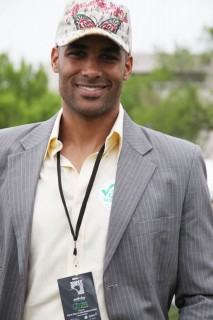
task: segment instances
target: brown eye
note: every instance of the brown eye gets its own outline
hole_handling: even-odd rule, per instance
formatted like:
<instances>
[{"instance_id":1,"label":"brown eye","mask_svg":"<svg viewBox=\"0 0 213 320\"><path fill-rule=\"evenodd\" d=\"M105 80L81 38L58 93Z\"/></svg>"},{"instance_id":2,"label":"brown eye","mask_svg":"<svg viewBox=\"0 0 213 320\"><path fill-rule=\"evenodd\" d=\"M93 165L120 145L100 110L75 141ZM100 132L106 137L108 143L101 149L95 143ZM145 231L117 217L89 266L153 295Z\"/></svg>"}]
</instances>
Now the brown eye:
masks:
<instances>
[{"instance_id":1,"label":"brown eye","mask_svg":"<svg viewBox=\"0 0 213 320\"><path fill-rule=\"evenodd\" d=\"M115 55L107 54L103 54L101 57L102 60L108 62L106 61L111 62L118 60L118 59Z\"/></svg>"},{"instance_id":2,"label":"brown eye","mask_svg":"<svg viewBox=\"0 0 213 320\"><path fill-rule=\"evenodd\" d=\"M83 51L81 51L71 50L66 53L68 54L66 55L71 56L75 58L81 58L86 56L86 53Z\"/></svg>"}]
</instances>

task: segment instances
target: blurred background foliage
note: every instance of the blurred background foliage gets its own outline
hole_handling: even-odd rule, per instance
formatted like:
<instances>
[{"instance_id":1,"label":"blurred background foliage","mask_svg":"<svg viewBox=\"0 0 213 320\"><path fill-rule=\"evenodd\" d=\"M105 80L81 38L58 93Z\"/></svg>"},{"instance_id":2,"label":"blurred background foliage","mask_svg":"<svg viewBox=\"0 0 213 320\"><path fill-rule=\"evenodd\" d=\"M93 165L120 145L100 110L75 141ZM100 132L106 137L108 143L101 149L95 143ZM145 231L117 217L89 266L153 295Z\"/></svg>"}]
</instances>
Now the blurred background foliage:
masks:
<instances>
[{"instance_id":1,"label":"blurred background foliage","mask_svg":"<svg viewBox=\"0 0 213 320\"><path fill-rule=\"evenodd\" d=\"M61 103L58 93L51 92L48 88L48 77L43 67L41 66L36 69L22 61L18 67L15 67L7 54L0 54L0 124L0 128L12 126L44 120L48 118L57 111Z\"/></svg>"},{"instance_id":2,"label":"blurred background foliage","mask_svg":"<svg viewBox=\"0 0 213 320\"><path fill-rule=\"evenodd\" d=\"M169 320L178 320L178 311L176 307L172 306L169 311Z\"/></svg>"},{"instance_id":3,"label":"blurred background foliage","mask_svg":"<svg viewBox=\"0 0 213 320\"><path fill-rule=\"evenodd\" d=\"M122 102L130 116L138 123L166 133L193 141L196 141L201 130L209 131L213 129L213 32L213 28L206 28L205 31L206 38L208 35L208 45L204 53L197 55L193 55L190 51L185 48L177 47L175 52L171 54L163 52L157 52L158 67L150 73L146 74L133 74L131 78L125 84L122 98Z\"/></svg>"},{"instance_id":4,"label":"blurred background foliage","mask_svg":"<svg viewBox=\"0 0 213 320\"><path fill-rule=\"evenodd\" d=\"M158 62L157 67L149 73L145 73L133 74L129 80L125 82L122 97L122 103L127 111L133 119L138 123L166 133L193 141L196 141L200 131L204 130L208 131L213 129L213 98L212 81L213 55L213 28L206 28L204 34L207 45L204 53L197 55L193 55L188 49L178 47L174 53L156 52L156 58ZM7 54L3 53L0 57L0 128L45 120L52 116L61 107L61 100L59 94L50 90L48 86L48 77L45 69L41 66L36 68L22 61L18 67L14 65Z\"/></svg>"}]
</instances>

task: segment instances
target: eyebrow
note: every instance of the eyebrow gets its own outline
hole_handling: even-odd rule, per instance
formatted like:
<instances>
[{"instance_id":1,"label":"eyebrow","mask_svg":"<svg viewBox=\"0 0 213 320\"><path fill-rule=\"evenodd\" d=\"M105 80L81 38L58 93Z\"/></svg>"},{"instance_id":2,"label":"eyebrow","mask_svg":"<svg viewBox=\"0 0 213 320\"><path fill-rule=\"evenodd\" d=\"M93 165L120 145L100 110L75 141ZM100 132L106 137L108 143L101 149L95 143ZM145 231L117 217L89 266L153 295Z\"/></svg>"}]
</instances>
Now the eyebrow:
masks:
<instances>
[{"instance_id":1,"label":"eyebrow","mask_svg":"<svg viewBox=\"0 0 213 320\"><path fill-rule=\"evenodd\" d=\"M115 44L115 45L108 47L102 48L101 51L107 52L120 53L121 50L119 46Z\"/></svg>"},{"instance_id":2,"label":"eyebrow","mask_svg":"<svg viewBox=\"0 0 213 320\"><path fill-rule=\"evenodd\" d=\"M103 52L116 53L120 53L120 49L121 50L119 46L115 44L116 45L113 45L101 48L100 51ZM68 49L85 50L89 48L85 45L80 43L73 42L75 43L72 43L67 45L67 49Z\"/></svg>"}]
</instances>

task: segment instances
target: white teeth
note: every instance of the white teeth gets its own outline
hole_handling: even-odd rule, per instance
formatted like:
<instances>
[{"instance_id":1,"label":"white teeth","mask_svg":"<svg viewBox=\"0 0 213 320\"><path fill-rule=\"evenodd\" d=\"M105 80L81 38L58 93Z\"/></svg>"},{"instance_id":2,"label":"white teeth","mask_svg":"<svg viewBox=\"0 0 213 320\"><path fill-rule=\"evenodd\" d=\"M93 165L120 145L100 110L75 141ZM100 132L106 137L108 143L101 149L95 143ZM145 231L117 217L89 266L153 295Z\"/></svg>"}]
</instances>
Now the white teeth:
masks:
<instances>
[{"instance_id":1,"label":"white teeth","mask_svg":"<svg viewBox=\"0 0 213 320\"><path fill-rule=\"evenodd\" d=\"M97 87L93 87L79 86L79 88L90 91L96 91L101 89L103 88Z\"/></svg>"}]
</instances>

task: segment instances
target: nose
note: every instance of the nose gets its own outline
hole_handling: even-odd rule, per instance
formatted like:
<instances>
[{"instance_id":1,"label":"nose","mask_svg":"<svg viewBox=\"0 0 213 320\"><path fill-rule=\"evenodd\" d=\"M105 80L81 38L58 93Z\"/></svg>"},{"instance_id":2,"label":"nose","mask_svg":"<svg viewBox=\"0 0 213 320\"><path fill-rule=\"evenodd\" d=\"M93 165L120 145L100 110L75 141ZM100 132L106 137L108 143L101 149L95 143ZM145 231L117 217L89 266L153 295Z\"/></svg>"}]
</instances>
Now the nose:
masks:
<instances>
[{"instance_id":1,"label":"nose","mask_svg":"<svg viewBox=\"0 0 213 320\"><path fill-rule=\"evenodd\" d=\"M93 78L97 78L102 76L102 72L100 68L100 66L96 58L92 57L88 57L85 62L82 71L82 75L92 79Z\"/></svg>"}]
</instances>

